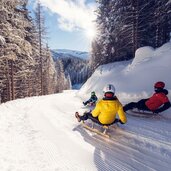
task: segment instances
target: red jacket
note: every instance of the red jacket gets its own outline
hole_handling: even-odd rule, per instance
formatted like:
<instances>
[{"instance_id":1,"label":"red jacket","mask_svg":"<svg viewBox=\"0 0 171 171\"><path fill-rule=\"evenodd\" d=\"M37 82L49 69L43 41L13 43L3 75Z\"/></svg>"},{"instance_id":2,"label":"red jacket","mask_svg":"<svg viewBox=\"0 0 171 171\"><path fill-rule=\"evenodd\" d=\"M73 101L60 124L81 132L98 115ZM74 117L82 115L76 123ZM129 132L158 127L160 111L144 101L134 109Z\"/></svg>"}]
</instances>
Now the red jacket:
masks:
<instances>
[{"instance_id":1,"label":"red jacket","mask_svg":"<svg viewBox=\"0 0 171 171\"><path fill-rule=\"evenodd\" d=\"M167 96L162 92L160 93L154 93L153 96L148 99L145 103L148 108L152 111L154 111L164 104L165 103L169 102L169 100Z\"/></svg>"}]
</instances>

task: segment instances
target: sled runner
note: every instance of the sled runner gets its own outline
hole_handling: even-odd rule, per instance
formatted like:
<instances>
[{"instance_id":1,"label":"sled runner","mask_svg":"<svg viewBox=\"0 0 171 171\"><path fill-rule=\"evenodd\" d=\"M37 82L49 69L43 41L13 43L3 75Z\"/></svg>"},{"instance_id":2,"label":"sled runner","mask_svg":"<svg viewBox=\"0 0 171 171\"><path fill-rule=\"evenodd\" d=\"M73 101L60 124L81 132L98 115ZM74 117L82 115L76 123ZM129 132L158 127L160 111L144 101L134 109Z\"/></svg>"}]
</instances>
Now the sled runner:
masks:
<instances>
[{"instance_id":1,"label":"sled runner","mask_svg":"<svg viewBox=\"0 0 171 171\"><path fill-rule=\"evenodd\" d=\"M136 110L130 110L126 112L129 116L130 115L138 117L154 117L158 115L157 113L153 113L150 111Z\"/></svg>"},{"instance_id":2,"label":"sled runner","mask_svg":"<svg viewBox=\"0 0 171 171\"><path fill-rule=\"evenodd\" d=\"M100 125L98 126L100 129L94 127L94 123L91 124L93 125L87 124L84 122L82 122L82 126L86 129L97 134L107 138L110 138L110 134L108 133L109 127L110 126L104 126Z\"/></svg>"}]
</instances>

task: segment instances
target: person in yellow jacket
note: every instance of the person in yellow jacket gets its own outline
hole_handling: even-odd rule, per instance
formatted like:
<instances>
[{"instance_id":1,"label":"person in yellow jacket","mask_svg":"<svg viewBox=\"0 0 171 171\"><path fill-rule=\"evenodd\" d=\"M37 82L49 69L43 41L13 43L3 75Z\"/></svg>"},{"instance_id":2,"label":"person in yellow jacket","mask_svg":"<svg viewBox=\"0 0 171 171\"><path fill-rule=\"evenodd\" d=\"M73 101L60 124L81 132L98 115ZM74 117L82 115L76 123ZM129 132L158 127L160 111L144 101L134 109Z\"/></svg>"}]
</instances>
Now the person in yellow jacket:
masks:
<instances>
[{"instance_id":1,"label":"person in yellow jacket","mask_svg":"<svg viewBox=\"0 0 171 171\"><path fill-rule=\"evenodd\" d=\"M104 94L104 98L98 101L95 108L92 112L87 112L82 116L77 112L76 111L75 116L79 122L83 120L91 119L92 121L97 123L101 125L110 125L114 123L119 122L122 124L124 124L128 121L127 120L124 110L123 112L123 107L121 103L120 103L118 99L115 95L115 87L111 84L109 84L105 86L103 90ZM119 119L115 117L118 113Z\"/></svg>"}]
</instances>

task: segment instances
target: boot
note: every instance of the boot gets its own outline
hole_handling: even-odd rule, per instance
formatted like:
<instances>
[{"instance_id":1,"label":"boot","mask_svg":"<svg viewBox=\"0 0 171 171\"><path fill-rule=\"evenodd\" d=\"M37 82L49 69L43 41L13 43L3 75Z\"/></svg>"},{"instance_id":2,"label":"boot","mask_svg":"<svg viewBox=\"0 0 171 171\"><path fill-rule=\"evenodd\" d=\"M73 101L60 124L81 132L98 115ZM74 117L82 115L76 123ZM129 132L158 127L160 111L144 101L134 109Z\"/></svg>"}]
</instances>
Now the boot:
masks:
<instances>
[{"instance_id":1,"label":"boot","mask_svg":"<svg viewBox=\"0 0 171 171\"><path fill-rule=\"evenodd\" d=\"M78 112L76 112L75 114L75 118L76 117L78 122L81 122L80 116Z\"/></svg>"}]
</instances>

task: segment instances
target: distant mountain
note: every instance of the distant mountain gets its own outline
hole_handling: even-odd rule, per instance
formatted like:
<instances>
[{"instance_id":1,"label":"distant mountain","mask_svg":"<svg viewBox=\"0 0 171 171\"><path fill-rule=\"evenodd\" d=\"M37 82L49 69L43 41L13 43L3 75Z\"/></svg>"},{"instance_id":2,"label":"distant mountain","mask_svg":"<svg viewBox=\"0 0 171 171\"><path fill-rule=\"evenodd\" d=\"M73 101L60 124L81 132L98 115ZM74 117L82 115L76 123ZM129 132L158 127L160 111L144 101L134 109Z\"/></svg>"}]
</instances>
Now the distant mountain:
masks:
<instances>
[{"instance_id":1,"label":"distant mountain","mask_svg":"<svg viewBox=\"0 0 171 171\"><path fill-rule=\"evenodd\" d=\"M52 51L51 49L52 55L54 59L55 60L60 57L61 58L69 58L76 57L81 59L88 60L89 54L88 52L77 51L73 50L63 49L53 49Z\"/></svg>"},{"instance_id":2,"label":"distant mountain","mask_svg":"<svg viewBox=\"0 0 171 171\"><path fill-rule=\"evenodd\" d=\"M76 85L82 85L88 78L91 74L91 71L89 62L88 57L89 59L89 54L88 52L84 52L72 50L63 49L60 49L56 50L51 50L52 56L54 60L57 73L57 74L60 79L61 75L61 72L65 71L64 72L66 80L68 78L70 78L71 84L74 87L72 88L76 88ZM78 86L77 87L78 89Z\"/></svg>"}]
</instances>

